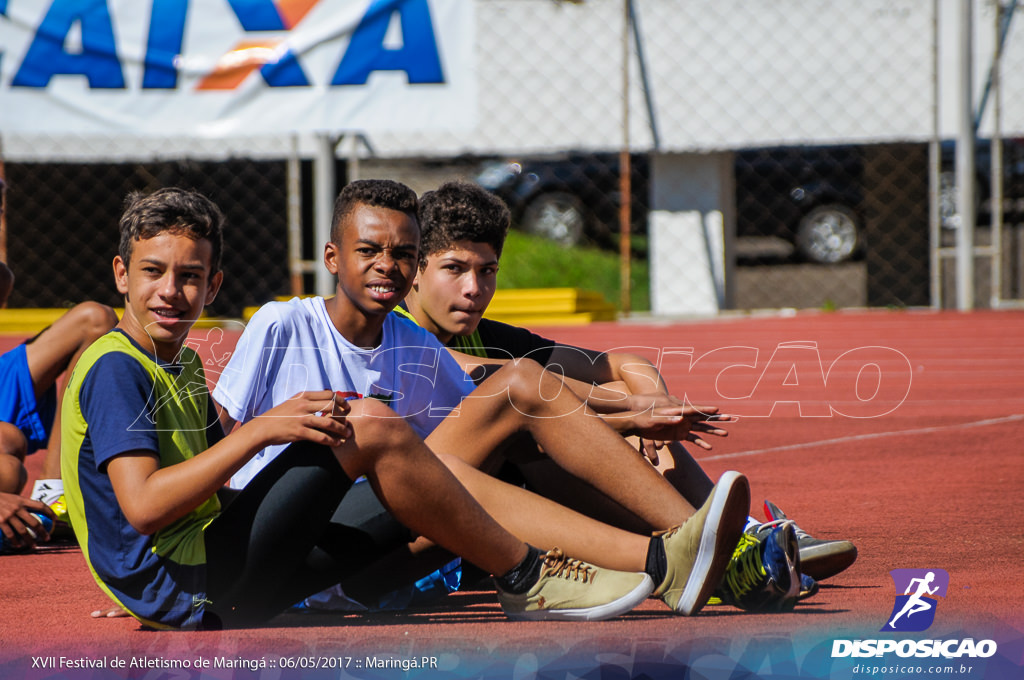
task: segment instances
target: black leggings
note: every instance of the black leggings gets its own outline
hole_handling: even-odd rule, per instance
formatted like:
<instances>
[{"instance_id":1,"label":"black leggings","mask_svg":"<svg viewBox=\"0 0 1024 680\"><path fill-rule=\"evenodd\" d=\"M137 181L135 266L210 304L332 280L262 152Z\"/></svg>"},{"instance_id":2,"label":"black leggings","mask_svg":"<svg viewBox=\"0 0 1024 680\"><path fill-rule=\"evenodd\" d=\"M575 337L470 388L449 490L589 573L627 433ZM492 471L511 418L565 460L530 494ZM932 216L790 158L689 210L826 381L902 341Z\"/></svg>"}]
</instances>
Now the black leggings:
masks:
<instances>
[{"instance_id":1,"label":"black leggings","mask_svg":"<svg viewBox=\"0 0 1024 680\"><path fill-rule=\"evenodd\" d=\"M349 531L326 531L332 516L352 484L330 449L325 446L300 441L287 448L260 472L205 530L207 561L207 605L203 623L206 628L250 626L262 623L308 596L334 584L366 560L359 549L360 537Z\"/></svg>"}]
</instances>

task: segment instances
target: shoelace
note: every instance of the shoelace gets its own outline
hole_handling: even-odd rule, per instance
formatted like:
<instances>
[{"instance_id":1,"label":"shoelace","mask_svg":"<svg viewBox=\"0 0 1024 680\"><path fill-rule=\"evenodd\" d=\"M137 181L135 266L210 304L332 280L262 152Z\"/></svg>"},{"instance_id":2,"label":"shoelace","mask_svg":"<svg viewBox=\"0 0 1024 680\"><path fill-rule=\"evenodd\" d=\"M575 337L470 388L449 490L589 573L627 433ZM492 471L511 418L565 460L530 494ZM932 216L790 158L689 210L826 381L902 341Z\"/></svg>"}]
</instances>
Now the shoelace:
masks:
<instances>
[{"instance_id":1,"label":"shoelace","mask_svg":"<svg viewBox=\"0 0 1024 680\"><path fill-rule=\"evenodd\" d=\"M798 539L807 537L811 537L804 531L792 520L781 518L762 523L753 528L754 532L759 531L764 528L773 528L787 524L790 524L793 528Z\"/></svg>"},{"instance_id":2,"label":"shoelace","mask_svg":"<svg viewBox=\"0 0 1024 680\"><path fill-rule=\"evenodd\" d=\"M682 525L678 525L666 530L656 531L651 534L655 537L660 537L664 540L671 537L680 530Z\"/></svg>"},{"instance_id":3,"label":"shoelace","mask_svg":"<svg viewBox=\"0 0 1024 680\"><path fill-rule=\"evenodd\" d=\"M556 578L564 578L579 581L585 584L593 579L592 566L576 559L565 556L560 549L554 548L546 553L542 559L547 570L544 575Z\"/></svg>"},{"instance_id":4,"label":"shoelace","mask_svg":"<svg viewBox=\"0 0 1024 680\"><path fill-rule=\"evenodd\" d=\"M793 527L798 539L805 538L813 538L803 530L780 509L768 500L764 501L764 510L766 517L770 518L770 521L761 526L772 527L777 526L787 522L791 524Z\"/></svg>"},{"instance_id":5,"label":"shoelace","mask_svg":"<svg viewBox=\"0 0 1024 680\"><path fill-rule=\"evenodd\" d=\"M765 575L760 548L760 542L757 538L749 534L742 534L732 557L724 578L727 591L737 600L761 584Z\"/></svg>"}]
</instances>

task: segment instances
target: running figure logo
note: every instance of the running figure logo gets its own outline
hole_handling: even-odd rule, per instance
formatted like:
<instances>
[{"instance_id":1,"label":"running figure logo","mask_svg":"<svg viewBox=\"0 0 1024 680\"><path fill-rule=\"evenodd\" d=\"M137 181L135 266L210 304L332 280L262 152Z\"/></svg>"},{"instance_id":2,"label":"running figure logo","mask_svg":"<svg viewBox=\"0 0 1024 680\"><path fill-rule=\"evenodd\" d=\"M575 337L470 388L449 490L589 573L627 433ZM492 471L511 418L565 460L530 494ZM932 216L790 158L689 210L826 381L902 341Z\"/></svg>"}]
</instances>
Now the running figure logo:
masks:
<instances>
[{"instance_id":1,"label":"running figure logo","mask_svg":"<svg viewBox=\"0 0 1024 680\"><path fill-rule=\"evenodd\" d=\"M881 631L895 631L910 632L923 631L930 627L934 620L937 601L937 597L945 597L949 581L949 574L943 569L899 569L890 571L897 593L894 606L888 621Z\"/></svg>"}]
</instances>

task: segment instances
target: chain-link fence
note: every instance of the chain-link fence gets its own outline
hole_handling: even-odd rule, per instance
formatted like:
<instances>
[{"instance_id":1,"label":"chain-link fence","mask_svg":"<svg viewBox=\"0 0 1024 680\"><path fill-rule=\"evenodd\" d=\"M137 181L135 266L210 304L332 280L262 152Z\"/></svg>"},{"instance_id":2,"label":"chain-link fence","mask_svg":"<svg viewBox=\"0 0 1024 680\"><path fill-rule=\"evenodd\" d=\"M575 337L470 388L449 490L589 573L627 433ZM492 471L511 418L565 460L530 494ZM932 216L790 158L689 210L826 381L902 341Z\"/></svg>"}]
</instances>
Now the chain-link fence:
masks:
<instances>
[{"instance_id":1,"label":"chain-link fence","mask_svg":"<svg viewBox=\"0 0 1024 680\"><path fill-rule=\"evenodd\" d=\"M622 162L628 158L631 244L634 257L651 257L654 311L664 313L788 307L953 305L955 241L959 220L952 183L955 92L951 82L958 26L952 0L867 0L856 4L805 0L752 3L735 0L465 0L465 10L474 12L475 126L460 129L366 134L363 144L337 148L339 184L352 177L389 176L423 192L454 176L476 180L509 202L517 227L569 245L582 244L613 250L619 246ZM313 285L308 269L297 280L288 259L316 259L312 154L308 138L296 145L292 137L253 140L42 137L3 135L7 183L6 257L19 280L10 306L58 306L88 298L117 302L108 267L116 246L116 219L127 191L174 184L199 188L223 207L231 222L225 258L226 284L213 313L237 316L243 307ZM1024 67L1024 29L1012 20L999 25L993 0L974 3L975 95L989 91L978 150L977 303L983 306L1024 295L1024 228L1018 224L1024 197L1024 148L1017 139L992 145L988 138L1024 134ZM992 148L1003 148L1003 185L989 181ZM1001 83L989 78L1003 24ZM297 253L289 242L289 223L302 233ZM289 172L292 153L306 159Z\"/></svg>"},{"instance_id":2,"label":"chain-link fence","mask_svg":"<svg viewBox=\"0 0 1024 680\"><path fill-rule=\"evenodd\" d=\"M231 227L226 233L223 260L226 276L223 291L210 312L238 316L243 306L260 304L288 290L288 262L286 254L286 187L284 162L245 160L213 162L183 161L129 164L11 163L6 164L8 183L7 209L11 217L7 246L9 259L17 281L9 306L63 307L90 298L119 307L121 300L113 284L112 261L117 251L117 224L126 194L132 191L149 191L164 186L192 187L211 197L222 208Z\"/></svg>"}]
</instances>

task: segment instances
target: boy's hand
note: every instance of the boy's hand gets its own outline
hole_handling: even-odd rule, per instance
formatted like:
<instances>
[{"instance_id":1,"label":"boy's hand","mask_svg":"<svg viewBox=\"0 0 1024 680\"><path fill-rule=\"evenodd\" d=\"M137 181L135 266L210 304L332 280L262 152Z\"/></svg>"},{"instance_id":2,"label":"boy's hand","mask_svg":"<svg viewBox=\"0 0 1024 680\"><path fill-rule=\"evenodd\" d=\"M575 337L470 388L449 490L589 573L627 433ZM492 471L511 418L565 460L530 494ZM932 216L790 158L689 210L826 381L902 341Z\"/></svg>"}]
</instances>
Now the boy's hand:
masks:
<instances>
[{"instance_id":1,"label":"boy's hand","mask_svg":"<svg viewBox=\"0 0 1024 680\"><path fill-rule=\"evenodd\" d=\"M661 392L648 392L650 393L631 394L624 399L625 410L638 412L667 407L685 407L686 405L684 401L672 395Z\"/></svg>"},{"instance_id":2,"label":"boy's hand","mask_svg":"<svg viewBox=\"0 0 1024 680\"><path fill-rule=\"evenodd\" d=\"M351 427L345 416L352 410L347 401L332 391L325 390L300 393L276 407L253 419L251 423L263 428L263 435L267 440L267 445L288 443L305 440L329 446L339 446L352 434Z\"/></svg>"},{"instance_id":3,"label":"boy's hand","mask_svg":"<svg viewBox=\"0 0 1024 680\"><path fill-rule=\"evenodd\" d=\"M632 412L622 416L629 416L617 423L618 417L605 417L619 432L641 436L641 452L655 464L659 462L658 450L671 441L689 441L707 450L713 448L703 437L709 435L725 437L728 433L717 424L724 422L733 422L737 419L732 416L718 414L718 408L709 406L657 406L640 412Z\"/></svg>"},{"instance_id":4,"label":"boy's hand","mask_svg":"<svg viewBox=\"0 0 1024 680\"><path fill-rule=\"evenodd\" d=\"M95 610L89 615L93 618L121 618L131 616L128 612L120 606L116 605L105 609L101 609Z\"/></svg>"},{"instance_id":5,"label":"boy's hand","mask_svg":"<svg viewBox=\"0 0 1024 680\"><path fill-rule=\"evenodd\" d=\"M48 505L40 501L29 499L16 494L0 493L0 530L3 534L5 541L10 543L14 548L33 547L36 543L48 541L50 536L38 518L34 517L33 513L44 515L52 519L56 519L53 512Z\"/></svg>"}]
</instances>

